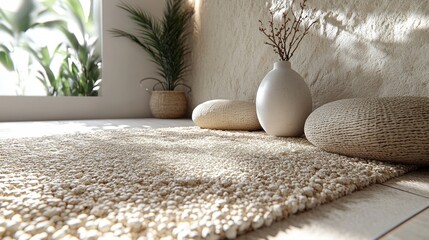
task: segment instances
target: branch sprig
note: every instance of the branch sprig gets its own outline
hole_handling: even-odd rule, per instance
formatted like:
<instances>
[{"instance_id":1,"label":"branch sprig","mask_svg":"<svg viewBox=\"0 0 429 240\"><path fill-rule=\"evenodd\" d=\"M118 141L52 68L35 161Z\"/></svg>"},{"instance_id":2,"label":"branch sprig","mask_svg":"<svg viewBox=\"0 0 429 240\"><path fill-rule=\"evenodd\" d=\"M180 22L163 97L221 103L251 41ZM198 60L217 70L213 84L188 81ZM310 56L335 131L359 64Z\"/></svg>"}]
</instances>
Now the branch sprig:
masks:
<instances>
[{"instance_id":1,"label":"branch sprig","mask_svg":"<svg viewBox=\"0 0 429 240\"><path fill-rule=\"evenodd\" d=\"M289 61L292 57L303 39L309 32L311 27L319 21L317 20L313 20L307 25L304 24L311 16L304 14L307 4L307 0L303 0L300 4L300 11L294 13L293 6L294 0L292 2L287 10L283 12L280 23L275 24L274 16L275 14L275 10L270 10L270 19L268 22L268 28L264 26L263 22L259 20L260 25L259 29L268 39L265 43L273 48L274 52L280 57L280 61Z\"/></svg>"}]
</instances>

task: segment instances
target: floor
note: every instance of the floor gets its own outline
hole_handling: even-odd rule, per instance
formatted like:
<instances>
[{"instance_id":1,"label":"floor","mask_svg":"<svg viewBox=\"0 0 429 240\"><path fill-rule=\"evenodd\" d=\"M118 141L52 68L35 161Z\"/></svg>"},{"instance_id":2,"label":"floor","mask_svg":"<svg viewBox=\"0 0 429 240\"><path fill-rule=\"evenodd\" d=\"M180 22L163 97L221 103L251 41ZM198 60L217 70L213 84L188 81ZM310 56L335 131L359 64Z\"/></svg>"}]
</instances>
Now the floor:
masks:
<instances>
[{"instance_id":1,"label":"floor","mask_svg":"<svg viewBox=\"0 0 429 240\"><path fill-rule=\"evenodd\" d=\"M429 239L429 166L384 183L374 185L333 202L303 213L290 217L286 220L250 233L239 238L240 240L309 239L384 239L388 240L401 239ZM107 129L136 128L155 128L181 126L194 126L191 120L184 119L174 120L144 119L125 119L121 120L95 120L73 121L27 122L6 122L0 123L0 139L14 137L31 137L79 132L101 131Z\"/></svg>"}]
</instances>

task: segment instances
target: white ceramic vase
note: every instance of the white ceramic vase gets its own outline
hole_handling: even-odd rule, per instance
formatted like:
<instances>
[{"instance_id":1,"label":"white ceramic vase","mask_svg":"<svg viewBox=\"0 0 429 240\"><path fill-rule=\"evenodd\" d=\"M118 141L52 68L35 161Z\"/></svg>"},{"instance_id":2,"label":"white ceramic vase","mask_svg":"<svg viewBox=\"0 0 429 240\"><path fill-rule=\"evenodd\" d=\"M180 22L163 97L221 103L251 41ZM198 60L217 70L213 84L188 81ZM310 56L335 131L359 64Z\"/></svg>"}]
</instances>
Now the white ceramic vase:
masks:
<instances>
[{"instance_id":1,"label":"white ceramic vase","mask_svg":"<svg viewBox=\"0 0 429 240\"><path fill-rule=\"evenodd\" d=\"M262 81L257 92L256 101L256 107L258 120L265 131L271 135L285 137L291 137L302 136L304 129L304 124L306 119L312 111L312 101L311 94L308 87L302 77L291 68L291 63L287 61L275 62L273 68L265 77Z\"/></svg>"}]
</instances>

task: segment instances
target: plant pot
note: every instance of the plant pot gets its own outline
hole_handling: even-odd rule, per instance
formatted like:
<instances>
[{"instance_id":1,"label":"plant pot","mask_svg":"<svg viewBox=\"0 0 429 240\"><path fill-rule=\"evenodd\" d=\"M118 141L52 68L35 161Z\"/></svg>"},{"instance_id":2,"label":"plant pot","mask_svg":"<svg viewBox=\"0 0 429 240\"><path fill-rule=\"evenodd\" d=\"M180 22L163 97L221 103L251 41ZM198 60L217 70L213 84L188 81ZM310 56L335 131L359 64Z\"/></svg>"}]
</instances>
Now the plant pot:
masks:
<instances>
[{"instance_id":1,"label":"plant pot","mask_svg":"<svg viewBox=\"0 0 429 240\"><path fill-rule=\"evenodd\" d=\"M185 92L181 91L152 91L151 93L149 106L153 116L156 118L169 119L179 118L183 117L186 113L187 109L187 101L186 97Z\"/></svg>"},{"instance_id":2,"label":"plant pot","mask_svg":"<svg viewBox=\"0 0 429 240\"><path fill-rule=\"evenodd\" d=\"M275 62L273 68L265 77L262 81L257 92L256 103L257 116L263 129L270 135L285 137L290 137L301 136L304 131L304 125L306 119L312 111L312 101L311 94L308 87L302 77L296 72L292 70L290 62L286 61Z\"/></svg>"}]
</instances>

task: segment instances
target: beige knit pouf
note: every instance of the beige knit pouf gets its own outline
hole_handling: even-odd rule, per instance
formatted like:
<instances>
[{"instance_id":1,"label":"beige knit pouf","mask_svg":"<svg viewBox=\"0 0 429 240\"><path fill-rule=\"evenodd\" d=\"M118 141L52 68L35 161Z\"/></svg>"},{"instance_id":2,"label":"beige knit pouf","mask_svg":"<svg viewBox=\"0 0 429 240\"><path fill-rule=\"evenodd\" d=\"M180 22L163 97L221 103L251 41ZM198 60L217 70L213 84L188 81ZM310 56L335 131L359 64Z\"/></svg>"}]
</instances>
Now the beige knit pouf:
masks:
<instances>
[{"instance_id":1,"label":"beige knit pouf","mask_svg":"<svg viewBox=\"0 0 429 240\"><path fill-rule=\"evenodd\" d=\"M421 164L429 164L429 98L421 97L388 97L384 98L371 98L349 99L340 100L326 104L314 111L307 119L305 125L305 134L308 140L316 146L330 152L357 157L404 163Z\"/></svg>"},{"instance_id":2,"label":"beige knit pouf","mask_svg":"<svg viewBox=\"0 0 429 240\"><path fill-rule=\"evenodd\" d=\"M193 120L196 125L202 128L221 130L234 130L253 131L261 129L256 113L256 107L255 103L240 101L219 99L215 100L210 100L199 105L193 110L192 117Z\"/></svg>"}]
</instances>

